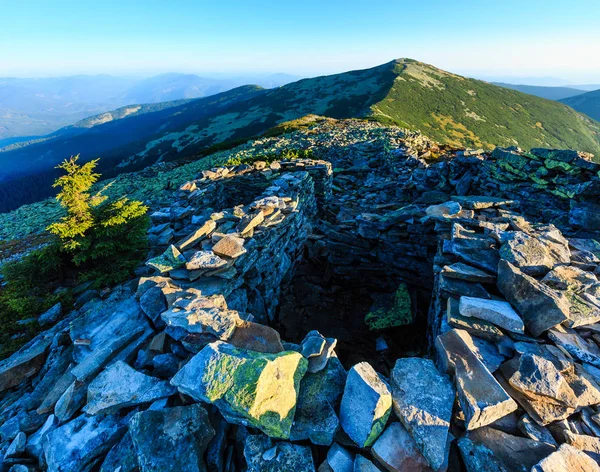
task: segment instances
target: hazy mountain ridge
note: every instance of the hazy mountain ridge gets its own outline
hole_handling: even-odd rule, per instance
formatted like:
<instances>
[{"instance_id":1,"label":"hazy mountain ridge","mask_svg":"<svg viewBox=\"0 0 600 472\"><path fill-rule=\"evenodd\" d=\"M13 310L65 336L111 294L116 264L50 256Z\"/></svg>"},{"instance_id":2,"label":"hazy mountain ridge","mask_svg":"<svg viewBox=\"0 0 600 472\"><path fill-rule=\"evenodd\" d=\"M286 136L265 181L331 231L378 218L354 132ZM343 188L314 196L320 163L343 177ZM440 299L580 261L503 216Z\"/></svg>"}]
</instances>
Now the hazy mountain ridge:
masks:
<instances>
[{"instance_id":1,"label":"hazy mountain ridge","mask_svg":"<svg viewBox=\"0 0 600 472\"><path fill-rule=\"evenodd\" d=\"M600 90L596 90L562 100L560 101L580 112L583 113L596 120L600 120Z\"/></svg>"},{"instance_id":2,"label":"hazy mountain ridge","mask_svg":"<svg viewBox=\"0 0 600 472\"><path fill-rule=\"evenodd\" d=\"M496 82L490 82L493 84L498 86L515 90L532 95L551 100L558 100L586 93L586 90L569 87L559 86L538 86L515 84Z\"/></svg>"},{"instance_id":3,"label":"hazy mountain ridge","mask_svg":"<svg viewBox=\"0 0 600 472\"><path fill-rule=\"evenodd\" d=\"M33 79L23 78L0 78L0 142L5 138L46 135L85 118L131 104L140 103L153 103L204 97L225 91L251 83L257 83L264 87L276 87L297 79L297 77L284 74L273 74L251 77L216 78L202 77L192 74L169 73L143 79L114 77L106 75L92 76L79 76Z\"/></svg>"},{"instance_id":4,"label":"hazy mountain ridge","mask_svg":"<svg viewBox=\"0 0 600 472\"><path fill-rule=\"evenodd\" d=\"M340 118L356 117L379 121L421 131L434 140L459 147L480 147L490 149L497 145L505 146L570 148L600 154L600 124L562 104L493 85L486 82L462 77L410 59L399 59L374 68L302 80L271 90L248 86L202 99L153 105L157 110L143 106L130 106L86 120L77 126L66 128L38 143L21 143L0 152L0 175L5 181L3 202L3 211L51 194L49 185L55 164L72 154L81 153L83 160L101 157L101 171L108 177L122 172L138 170L156 162L196 156L213 146L243 140L259 135L277 124L311 114ZM33 189L29 177L32 173L40 177ZM18 174L22 177L19 184L7 183ZM42 195L38 187L47 191Z\"/></svg>"}]
</instances>

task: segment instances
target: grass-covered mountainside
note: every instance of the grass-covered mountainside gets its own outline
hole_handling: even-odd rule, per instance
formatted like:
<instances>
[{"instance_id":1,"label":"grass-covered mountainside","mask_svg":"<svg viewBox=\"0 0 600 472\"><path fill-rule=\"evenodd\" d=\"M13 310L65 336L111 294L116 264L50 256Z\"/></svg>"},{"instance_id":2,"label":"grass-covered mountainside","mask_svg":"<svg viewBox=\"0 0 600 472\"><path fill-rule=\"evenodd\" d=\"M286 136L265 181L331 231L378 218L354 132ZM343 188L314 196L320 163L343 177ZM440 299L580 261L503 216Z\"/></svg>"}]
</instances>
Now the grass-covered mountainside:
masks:
<instances>
[{"instance_id":1,"label":"grass-covered mountainside","mask_svg":"<svg viewBox=\"0 0 600 472\"><path fill-rule=\"evenodd\" d=\"M512 84L500 82L491 82L495 85L533 95L550 100L559 100L583 94L587 91L586 90L563 86L542 86L532 85Z\"/></svg>"},{"instance_id":2,"label":"grass-covered mountainside","mask_svg":"<svg viewBox=\"0 0 600 472\"><path fill-rule=\"evenodd\" d=\"M570 148L600 154L600 124L562 104L476 80L458 76L412 60L399 60L392 63L395 78L391 87L380 102L370 106L374 117L410 128L418 129L433 139L446 143L465 146L489 148L495 145L517 145L523 148L542 147Z\"/></svg>"},{"instance_id":3,"label":"grass-covered mountainside","mask_svg":"<svg viewBox=\"0 0 600 472\"><path fill-rule=\"evenodd\" d=\"M564 103L578 111L587 115L596 120L600 120L600 90L597 90L589 92L577 96L564 99L560 101Z\"/></svg>"},{"instance_id":4,"label":"grass-covered mountainside","mask_svg":"<svg viewBox=\"0 0 600 472\"><path fill-rule=\"evenodd\" d=\"M524 148L539 147L571 148L600 154L600 124L562 104L449 73L410 59L400 59L374 68L298 81L276 89L265 90L258 87L243 87L224 93L145 113L135 111L123 118L102 123L102 118L97 118L94 127L59 132L44 141L14 145L0 152L0 211L5 211L49 195L49 184L55 177L53 167L67 156L80 153L83 159L101 158L101 171L107 178L126 171L138 170L152 163L203 154L217 145L244 140L262 133L276 125L309 114L316 114L336 118L360 117L419 130L437 141L458 146L491 148L497 145L518 145Z\"/></svg>"}]
</instances>

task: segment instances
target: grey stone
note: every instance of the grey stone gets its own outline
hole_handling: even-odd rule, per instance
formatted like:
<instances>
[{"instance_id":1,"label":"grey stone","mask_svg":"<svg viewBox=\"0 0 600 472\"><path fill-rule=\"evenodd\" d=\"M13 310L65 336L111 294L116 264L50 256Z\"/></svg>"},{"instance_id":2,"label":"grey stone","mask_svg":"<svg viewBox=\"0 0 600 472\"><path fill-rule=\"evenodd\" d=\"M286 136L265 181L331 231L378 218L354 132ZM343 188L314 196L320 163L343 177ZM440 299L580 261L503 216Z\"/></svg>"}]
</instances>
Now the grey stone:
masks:
<instances>
[{"instance_id":1,"label":"grey stone","mask_svg":"<svg viewBox=\"0 0 600 472\"><path fill-rule=\"evenodd\" d=\"M481 283L495 283L496 279L495 275L491 275L484 271L460 262L445 266L442 271L445 277L463 280L470 282Z\"/></svg>"},{"instance_id":2,"label":"grey stone","mask_svg":"<svg viewBox=\"0 0 600 472\"><path fill-rule=\"evenodd\" d=\"M454 389L448 377L439 373L432 360L417 358L405 358L397 360L391 375L391 381L394 411L404 426L411 435L423 455L434 470L438 470L447 459L445 455L447 451L446 446L455 395Z\"/></svg>"},{"instance_id":3,"label":"grey stone","mask_svg":"<svg viewBox=\"0 0 600 472\"><path fill-rule=\"evenodd\" d=\"M248 472L277 472L286 470L297 472L314 472L315 470L310 447L298 445L287 442L275 442L265 435L249 435L246 439L244 445L244 457L248 466Z\"/></svg>"},{"instance_id":4,"label":"grey stone","mask_svg":"<svg viewBox=\"0 0 600 472\"><path fill-rule=\"evenodd\" d=\"M103 462L99 472L139 472L138 457L133 444L130 433L128 431L123 437L107 454Z\"/></svg>"},{"instance_id":5,"label":"grey stone","mask_svg":"<svg viewBox=\"0 0 600 472\"><path fill-rule=\"evenodd\" d=\"M339 406L344 389L346 373L340 362L336 357L332 357L327 364L326 368L317 373L307 373L301 381L296 411L289 440L296 441L309 439L313 444L322 445L331 445L339 428L339 420L335 412Z\"/></svg>"},{"instance_id":6,"label":"grey stone","mask_svg":"<svg viewBox=\"0 0 600 472\"><path fill-rule=\"evenodd\" d=\"M352 367L348 373L340 410L340 422L343 429L353 441L361 447L371 446L382 432L391 411L392 403L392 396L387 384L368 363L362 362Z\"/></svg>"},{"instance_id":7,"label":"grey stone","mask_svg":"<svg viewBox=\"0 0 600 472\"><path fill-rule=\"evenodd\" d=\"M600 471L600 466L592 459L584 453L573 447L567 444L562 444L559 449L540 461L531 468L531 472L561 472L565 471L572 472L596 472Z\"/></svg>"},{"instance_id":8,"label":"grey stone","mask_svg":"<svg viewBox=\"0 0 600 472\"><path fill-rule=\"evenodd\" d=\"M72 472L87 471L119 441L126 431L126 427L121 420L113 416L91 416L82 415L77 418L57 428L46 435L43 442L45 458L48 465L48 470L59 472Z\"/></svg>"},{"instance_id":9,"label":"grey stone","mask_svg":"<svg viewBox=\"0 0 600 472\"><path fill-rule=\"evenodd\" d=\"M237 325L241 320L237 311L231 310L217 305L210 299L202 297L201 302L191 305L186 309L180 309L175 306L160 315L167 326L181 328L190 333L205 333L212 334L220 339L225 340L230 339Z\"/></svg>"},{"instance_id":10,"label":"grey stone","mask_svg":"<svg viewBox=\"0 0 600 472\"><path fill-rule=\"evenodd\" d=\"M45 436L58 427L58 420L52 413L41 428L33 434L27 438L26 450L27 454L41 460L43 453L43 444Z\"/></svg>"},{"instance_id":11,"label":"grey stone","mask_svg":"<svg viewBox=\"0 0 600 472\"><path fill-rule=\"evenodd\" d=\"M369 460L363 456L357 454L354 461L353 472L379 472L379 469Z\"/></svg>"},{"instance_id":12,"label":"grey stone","mask_svg":"<svg viewBox=\"0 0 600 472\"><path fill-rule=\"evenodd\" d=\"M332 472L352 472L354 468L354 459L352 455L348 450L336 443L334 443L329 450L327 455L326 462Z\"/></svg>"},{"instance_id":13,"label":"grey stone","mask_svg":"<svg viewBox=\"0 0 600 472\"><path fill-rule=\"evenodd\" d=\"M197 251L193 253L186 264L186 269L190 271L193 270L214 270L222 268L227 265L227 261L226 261L217 255L212 251L206 251Z\"/></svg>"},{"instance_id":14,"label":"grey stone","mask_svg":"<svg viewBox=\"0 0 600 472\"><path fill-rule=\"evenodd\" d=\"M564 349L575 358L583 362L588 363L596 367L600 368L600 349L595 343L586 340L580 336L573 330L569 330L562 332L557 329L553 329L548 332L548 336L556 345L561 347Z\"/></svg>"},{"instance_id":15,"label":"grey stone","mask_svg":"<svg viewBox=\"0 0 600 472\"><path fill-rule=\"evenodd\" d=\"M524 323L508 302L497 300L491 300L462 296L459 301L459 311L461 316L470 317L481 319L490 322L499 327L515 333L524 333Z\"/></svg>"},{"instance_id":16,"label":"grey stone","mask_svg":"<svg viewBox=\"0 0 600 472\"><path fill-rule=\"evenodd\" d=\"M482 446L491 451L495 462L492 462L492 466L489 470L499 470L521 472L529 472L531 468L541 459L552 453L556 448L548 444L539 442L534 440L511 435L489 427L483 427L467 433L466 438L476 444ZM499 464L503 469L496 469ZM480 470L488 470L487 467Z\"/></svg>"},{"instance_id":17,"label":"grey stone","mask_svg":"<svg viewBox=\"0 0 600 472\"><path fill-rule=\"evenodd\" d=\"M548 429L535 423L529 415L525 414L520 419L518 423L518 428L523 434L531 439L549 444L558 447L557 443Z\"/></svg>"},{"instance_id":18,"label":"grey stone","mask_svg":"<svg viewBox=\"0 0 600 472\"><path fill-rule=\"evenodd\" d=\"M465 416L466 430L472 430L490 424L516 410L517 405L496 380L474 352L476 348L469 334L464 331L454 329L437 337L436 342L436 349L442 360L446 371L455 375L455 381L459 399Z\"/></svg>"},{"instance_id":19,"label":"grey stone","mask_svg":"<svg viewBox=\"0 0 600 472\"><path fill-rule=\"evenodd\" d=\"M229 422L256 427L272 437L285 439L289 438L291 428L295 412L300 381L306 372L307 362L299 353L287 351L277 354L272 354L241 350L219 341L210 344L192 358L177 374L170 382L183 393L191 396L196 400L215 404L223 415Z\"/></svg>"},{"instance_id":20,"label":"grey stone","mask_svg":"<svg viewBox=\"0 0 600 472\"><path fill-rule=\"evenodd\" d=\"M123 408L152 402L156 400L170 396L176 393L176 389L165 382L138 372L123 362L119 361L113 364L105 370L92 381L88 388L88 402L84 409L86 413L91 415L104 414L112 414Z\"/></svg>"},{"instance_id":21,"label":"grey stone","mask_svg":"<svg viewBox=\"0 0 600 472\"><path fill-rule=\"evenodd\" d=\"M223 256L228 257L234 259L246 253L246 249L244 247L244 239L231 235L226 235L221 239L213 246L212 251L219 256Z\"/></svg>"},{"instance_id":22,"label":"grey stone","mask_svg":"<svg viewBox=\"0 0 600 472\"><path fill-rule=\"evenodd\" d=\"M14 458L19 457L24 453L27 439L25 433L19 432L6 450L4 454L4 459Z\"/></svg>"},{"instance_id":23,"label":"grey stone","mask_svg":"<svg viewBox=\"0 0 600 472\"><path fill-rule=\"evenodd\" d=\"M129 424L131 437L137 456L141 472L203 472L207 471L203 456L206 448L214 434L214 430L209 420L206 410L197 404L170 408L157 411L150 410L134 414Z\"/></svg>"},{"instance_id":24,"label":"grey stone","mask_svg":"<svg viewBox=\"0 0 600 472\"><path fill-rule=\"evenodd\" d=\"M208 236L215 230L216 226L216 222L212 220L207 220L201 227L192 233L177 244L180 251L185 251L195 246L201 241Z\"/></svg>"},{"instance_id":25,"label":"grey stone","mask_svg":"<svg viewBox=\"0 0 600 472\"><path fill-rule=\"evenodd\" d=\"M58 302L45 312L38 317L38 321L41 326L43 326L56 323L62 314L62 303Z\"/></svg>"},{"instance_id":26,"label":"grey stone","mask_svg":"<svg viewBox=\"0 0 600 472\"><path fill-rule=\"evenodd\" d=\"M545 331L563 322L569 318L569 304L565 296L540 283L533 278L523 273L507 261L501 260L499 264L498 277L498 288L505 297L518 311L522 319L529 330L534 336L539 336Z\"/></svg>"},{"instance_id":27,"label":"grey stone","mask_svg":"<svg viewBox=\"0 0 600 472\"><path fill-rule=\"evenodd\" d=\"M402 472L407 471L416 472L425 471L429 472L432 470L411 436L400 423L394 422L389 425L373 446L372 453L377 462L390 472Z\"/></svg>"},{"instance_id":28,"label":"grey stone","mask_svg":"<svg viewBox=\"0 0 600 472\"><path fill-rule=\"evenodd\" d=\"M186 262L183 256L175 246L170 245L162 255L149 259L146 263L146 265L162 274L178 268L184 266Z\"/></svg>"},{"instance_id":29,"label":"grey stone","mask_svg":"<svg viewBox=\"0 0 600 472\"><path fill-rule=\"evenodd\" d=\"M156 286L149 289L140 297L140 308L153 323L158 328L164 327L164 323L160 317L161 313L168 309L165 295L160 287Z\"/></svg>"},{"instance_id":30,"label":"grey stone","mask_svg":"<svg viewBox=\"0 0 600 472\"><path fill-rule=\"evenodd\" d=\"M53 339L35 339L33 342L26 345L7 359L0 361L0 392L18 385L25 380L35 375L42 367L46 357L47 351Z\"/></svg>"}]
</instances>

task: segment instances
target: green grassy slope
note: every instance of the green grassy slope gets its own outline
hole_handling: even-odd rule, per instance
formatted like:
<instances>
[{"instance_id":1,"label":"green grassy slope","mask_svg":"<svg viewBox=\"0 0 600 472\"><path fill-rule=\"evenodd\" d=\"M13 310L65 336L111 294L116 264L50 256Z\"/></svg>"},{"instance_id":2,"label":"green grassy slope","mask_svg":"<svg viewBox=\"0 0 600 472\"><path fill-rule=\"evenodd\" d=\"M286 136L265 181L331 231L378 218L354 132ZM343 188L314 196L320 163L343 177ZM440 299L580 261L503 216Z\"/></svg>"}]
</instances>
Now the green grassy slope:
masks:
<instances>
[{"instance_id":1,"label":"green grassy slope","mask_svg":"<svg viewBox=\"0 0 600 472\"><path fill-rule=\"evenodd\" d=\"M493 85L482 81L466 78L437 69L432 66L408 59L401 59L394 62L396 77L385 98L371 107L373 118L381 121L395 123L406 127L420 130L431 138L441 142L461 146L492 148L498 145L502 146L517 145L524 148L543 147L571 148L600 155L600 123L594 121L563 104Z\"/></svg>"},{"instance_id":2,"label":"green grassy slope","mask_svg":"<svg viewBox=\"0 0 600 472\"><path fill-rule=\"evenodd\" d=\"M566 98L560 101L580 112L585 114L594 119L600 121L600 90L596 90L574 97Z\"/></svg>"}]
</instances>

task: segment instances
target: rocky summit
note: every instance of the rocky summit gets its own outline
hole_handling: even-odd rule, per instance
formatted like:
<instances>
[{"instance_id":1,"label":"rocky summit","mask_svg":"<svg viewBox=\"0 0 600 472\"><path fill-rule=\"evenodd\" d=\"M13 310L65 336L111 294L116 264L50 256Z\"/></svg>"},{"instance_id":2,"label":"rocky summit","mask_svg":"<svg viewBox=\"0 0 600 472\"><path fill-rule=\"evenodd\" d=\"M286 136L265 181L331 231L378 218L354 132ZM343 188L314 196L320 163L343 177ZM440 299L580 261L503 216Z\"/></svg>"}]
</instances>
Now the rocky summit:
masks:
<instances>
[{"instance_id":1,"label":"rocky summit","mask_svg":"<svg viewBox=\"0 0 600 472\"><path fill-rule=\"evenodd\" d=\"M148 187L146 202L151 207L150 252L136 278L108 290L84 292L70 314L54 306L42 319L45 330L0 364L0 471L99 471L103 472L168 471L253 472L600 471L600 165L587 153L570 150L501 148L484 151L438 145L418 133L367 121L322 119L291 133L259 139L211 156L212 167L190 163L170 175L163 165L149 168L132 183L141 193L147 178L172 178L168 187ZM312 152L312 157L277 158L285 148Z\"/></svg>"}]
</instances>

